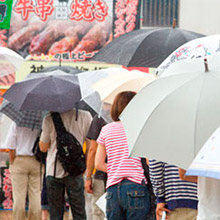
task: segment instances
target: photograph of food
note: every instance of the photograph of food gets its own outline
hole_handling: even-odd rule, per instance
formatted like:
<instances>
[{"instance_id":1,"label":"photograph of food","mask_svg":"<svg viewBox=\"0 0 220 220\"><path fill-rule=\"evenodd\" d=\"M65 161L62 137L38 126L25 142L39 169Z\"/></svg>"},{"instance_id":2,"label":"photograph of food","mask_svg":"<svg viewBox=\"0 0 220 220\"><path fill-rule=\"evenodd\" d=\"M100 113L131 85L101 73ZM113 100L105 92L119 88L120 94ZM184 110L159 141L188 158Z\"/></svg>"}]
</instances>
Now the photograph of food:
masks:
<instances>
[{"instance_id":1,"label":"photograph of food","mask_svg":"<svg viewBox=\"0 0 220 220\"><path fill-rule=\"evenodd\" d=\"M92 7L82 11L83 7L82 3L75 4L76 1L61 1L56 0L51 3L51 14L45 14L46 18L42 22L42 13L40 16L36 9L39 1L33 2L32 6L35 11L28 11L28 17L24 17L24 14L18 0L14 2L11 19L11 27L9 30L8 42L7 47L17 52L25 58L29 55L34 55L49 54L54 55L69 52L76 54L82 51L88 53L99 50L111 40L112 32L112 0L88 1ZM98 1L100 5L95 5ZM88 17L89 12L91 16Z\"/></svg>"}]
</instances>

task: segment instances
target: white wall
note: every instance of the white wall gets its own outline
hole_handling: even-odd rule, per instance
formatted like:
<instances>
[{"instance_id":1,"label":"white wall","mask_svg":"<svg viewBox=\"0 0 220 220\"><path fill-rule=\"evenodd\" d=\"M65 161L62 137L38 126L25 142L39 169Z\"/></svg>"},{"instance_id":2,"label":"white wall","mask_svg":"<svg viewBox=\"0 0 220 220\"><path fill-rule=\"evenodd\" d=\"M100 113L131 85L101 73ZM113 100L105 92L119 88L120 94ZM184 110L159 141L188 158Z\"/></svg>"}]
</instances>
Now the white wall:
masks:
<instances>
[{"instance_id":1,"label":"white wall","mask_svg":"<svg viewBox=\"0 0 220 220\"><path fill-rule=\"evenodd\" d=\"M183 29L194 31L199 33L208 35L215 34L220 34L220 0L180 0L179 22L179 27Z\"/></svg>"}]
</instances>

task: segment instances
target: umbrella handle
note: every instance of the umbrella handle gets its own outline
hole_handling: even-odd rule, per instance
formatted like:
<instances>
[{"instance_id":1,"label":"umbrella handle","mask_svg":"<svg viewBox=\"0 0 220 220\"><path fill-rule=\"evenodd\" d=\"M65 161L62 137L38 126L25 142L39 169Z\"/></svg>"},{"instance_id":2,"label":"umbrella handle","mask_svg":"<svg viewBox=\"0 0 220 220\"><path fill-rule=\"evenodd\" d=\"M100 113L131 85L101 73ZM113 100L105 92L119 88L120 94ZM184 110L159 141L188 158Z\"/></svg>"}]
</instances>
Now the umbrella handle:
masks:
<instances>
[{"instance_id":1,"label":"umbrella handle","mask_svg":"<svg viewBox=\"0 0 220 220\"><path fill-rule=\"evenodd\" d=\"M175 28L176 28L176 20L177 19L173 18L173 22L172 27Z\"/></svg>"}]
</instances>

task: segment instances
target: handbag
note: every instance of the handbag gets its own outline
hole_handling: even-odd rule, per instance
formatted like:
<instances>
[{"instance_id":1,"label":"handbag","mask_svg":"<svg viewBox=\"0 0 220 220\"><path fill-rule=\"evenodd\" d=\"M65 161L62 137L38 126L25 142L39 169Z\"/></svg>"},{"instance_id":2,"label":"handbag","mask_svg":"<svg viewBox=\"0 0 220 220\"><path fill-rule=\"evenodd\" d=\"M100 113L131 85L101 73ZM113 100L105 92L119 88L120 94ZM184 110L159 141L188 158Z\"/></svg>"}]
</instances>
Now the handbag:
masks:
<instances>
[{"instance_id":1,"label":"handbag","mask_svg":"<svg viewBox=\"0 0 220 220\"><path fill-rule=\"evenodd\" d=\"M37 161L39 161L41 163L45 164L47 155L47 152L43 152L41 151L39 146L40 136L41 132L40 132L35 141L34 144L32 151Z\"/></svg>"},{"instance_id":2,"label":"handbag","mask_svg":"<svg viewBox=\"0 0 220 220\"><path fill-rule=\"evenodd\" d=\"M147 220L156 220L156 197L154 193L151 181L149 175L149 167L146 162L146 158L141 158L142 168L143 166L145 178L147 179L147 187L150 194L150 207L149 212L147 216Z\"/></svg>"}]
</instances>

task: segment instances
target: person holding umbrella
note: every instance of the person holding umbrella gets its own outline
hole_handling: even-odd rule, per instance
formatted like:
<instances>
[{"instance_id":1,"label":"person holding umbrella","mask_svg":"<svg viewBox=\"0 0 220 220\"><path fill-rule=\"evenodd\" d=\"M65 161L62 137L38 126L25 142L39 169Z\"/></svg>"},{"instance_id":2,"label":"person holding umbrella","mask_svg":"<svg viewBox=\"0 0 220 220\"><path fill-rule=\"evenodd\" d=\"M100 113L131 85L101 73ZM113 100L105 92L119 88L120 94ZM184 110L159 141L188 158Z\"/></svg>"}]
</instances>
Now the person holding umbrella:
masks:
<instances>
[{"instance_id":1,"label":"person holding umbrella","mask_svg":"<svg viewBox=\"0 0 220 220\"><path fill-rule=\"evenodd\" d=\"M56 156L57 152L57 142L56 138L57 134L52 117L53 113L49 113L43 120L42 131L40 139L40 149L44 152L48 152L47 157L46 177L47 187L48 202L49 206L50 218L53 220L58 220L63 219L64 211L64 195L66 190L72 214L74 219L82 220L86 220L84 190L83 175L72 176L68 173L64 172L62 165L59 160L55 161ZM74 135L81 145L82 146L88 132L92 119L92 117L90 113L86 111L73 109L65 112L59 113L63 122L64 126L68 132Z\"/></svg>"},{"instance_id":2,"label":"person holding umbrella","mask_svg":"<svg viewBox=\"0 0 220 220\"><path fill-rule=\"evenodd\" d=\"M98 148L96 153L95 164L96 169L106 172L108 176L107 183L107 196L106 194L107 204L106 214L108 220L113 220L126 219L135 220L146 219L150 207L149 196L149 192L146 186L147 182L144 175L144 171L141 162L141 158L137 157L135 158L129 157L127 138L122 124L119 119L119 116L123 110L135 95L137 93L130 91L125 91L118 94L114 100L111 110L111 116L114 122L108 124L101 129L101 132L97 140ZM108 162L106 164L105 159L107 155Z\"/></svg>"},{"instance_id":3,"label":"person holding umbrella","mask_svg":"<svg viewBox=\"0 0 220 220\"><path fill-rule=\"evenodd\" d=\"M28 212L28 219L35 220L41 220L41 202L40 177L40 162L38 162L33 154L32 150L35 141L39 133L39 130L26 127L18 127L14 121L10 128L5 144L9 149L10 169L12 182L13 194L13 219L16 220L26 219L25 209L26 195L28 194L29 205Z\"/></svg>"},{"instance_id":4,"label":"person holding umbrella","mask_svg":"<svg viewBox=\"0 0 220 220\"><path fill-rule=\"evenodd\" d=\"M97 144L96 140L98 137L102 127L107 124L105 120L97 115L95 115L91 124L89 131L86 138L90 139L90 145L87 157L87 164L86 173L85 188L86 192L92 194L92 220L104 220L105 215L104 214L100 208L95 204L99 197L101 197L103 193L104 195L105 190L105 186L107 178L107 177L106 173L98 170L97 169L93 177L92 176L94 168L94 162L98 144Z\"/></svg>"},{"instance_id":5,"label":"person holding umbrella","mask_svg":"<svg viewBox=\"0 0 220 220\"><path fill-rule=\"evenodd\" d=\"M220 208L219 210L220 204L220 181L219 179L211 178L203 176L185 176L186 170L179 168L179 175L181 179L186 181L193 182L197 182L198 184L198 213L197 220L220 220Z\"/></svg>"},{"instance_id":6,"label":"person holding umbrella","mask_svg":"<svg viewBox=\"0 0 220 220\"><path fill-rule=\"evenodd\" d=\"M156 210L157 220L159 220L162 216L163 211L167 212L168 219L173 220L179 219L184 220L195 220L197 215L197 207L198 203L197 192L197 184L184 181L179 178L179 172L177 166L168 164L160 161L150 159L149 162L150 177L151 181L157 200L157 205Z\"/></svg>"}]
</instances>

